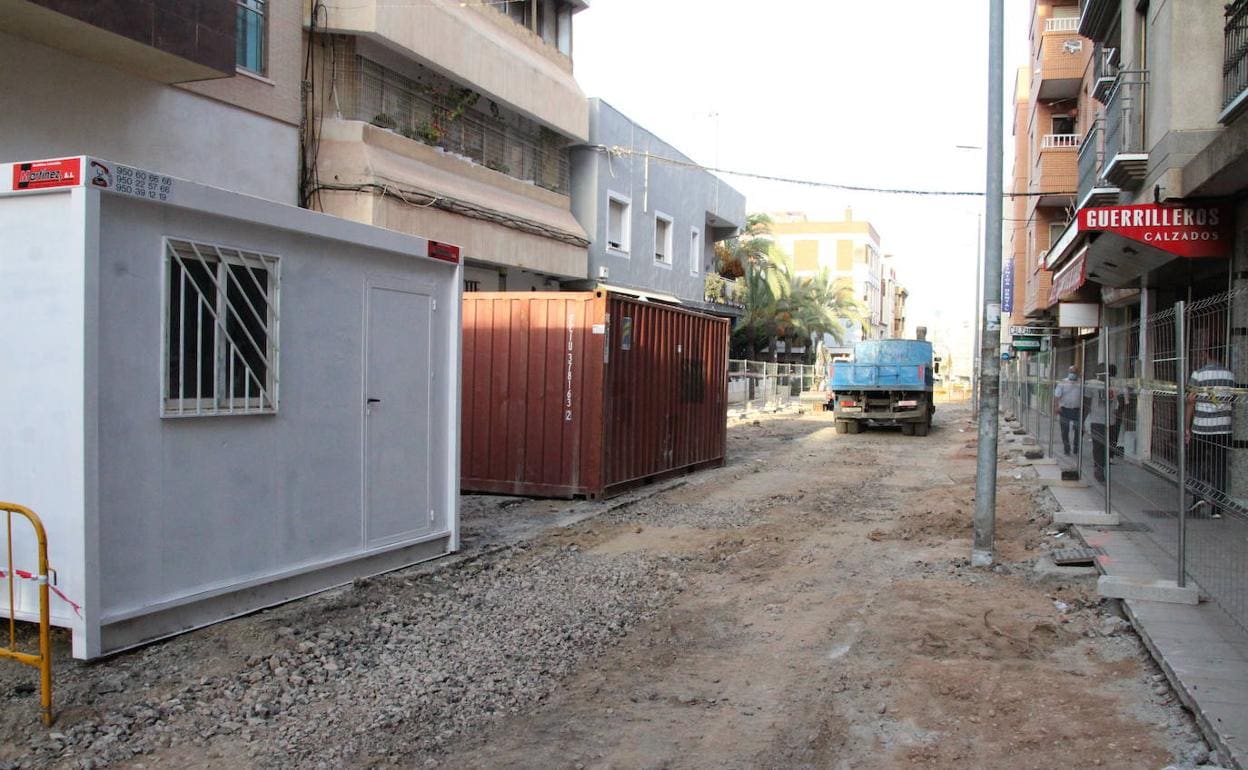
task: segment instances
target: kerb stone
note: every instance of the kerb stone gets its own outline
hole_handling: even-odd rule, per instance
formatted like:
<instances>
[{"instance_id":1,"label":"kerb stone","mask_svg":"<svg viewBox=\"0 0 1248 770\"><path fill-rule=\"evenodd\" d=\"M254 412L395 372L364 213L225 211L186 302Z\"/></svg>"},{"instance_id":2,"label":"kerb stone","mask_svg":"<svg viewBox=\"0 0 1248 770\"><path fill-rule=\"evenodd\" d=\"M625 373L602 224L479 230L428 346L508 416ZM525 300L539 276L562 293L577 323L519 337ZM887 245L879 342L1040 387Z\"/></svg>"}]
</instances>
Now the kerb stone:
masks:
<instances>
[{"instance_id":1,"label":"kerb stone","mask_svg":"<svg viewBox=\"0 0 1248 770\"><path fill-rule=\"evenodd\" d=\"M1195 605L1199 603L1199 592L1194 586L1179 587L1174 580L1145 580L1129 578L1121 576L1102 575L1098 580L1097 587L1098 593L1101 597Z\"/></svg>"}]
</instances>

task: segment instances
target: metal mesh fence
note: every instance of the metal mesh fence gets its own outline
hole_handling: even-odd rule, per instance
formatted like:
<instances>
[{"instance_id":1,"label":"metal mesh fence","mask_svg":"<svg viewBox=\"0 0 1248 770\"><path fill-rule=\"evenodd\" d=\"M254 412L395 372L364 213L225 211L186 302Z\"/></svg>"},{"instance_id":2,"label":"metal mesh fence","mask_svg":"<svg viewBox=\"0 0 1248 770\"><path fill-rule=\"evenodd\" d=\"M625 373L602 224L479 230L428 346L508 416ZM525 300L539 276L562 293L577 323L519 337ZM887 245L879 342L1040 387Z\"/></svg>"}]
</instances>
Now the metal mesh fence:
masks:
<instances>
[{"instance_id":1,"label":"metal mesh fence","mask_svg":"<svg viewBox=\"0 0 1248 770\"><path fill-rule=\"evenodd\" d=\"M778 363L732 359L728 363L728 410L740 413L755 411L774 411L797 405L803 392L815 391L820 385L814 365Z\"/></svg>"},{"instance_id":2,"label":"metal mesh fence","mask_svg":"<svg viewBox=\"0 0 1248 770\"><path fill-rule=\"evenodd\" d=\"M1040 353L1023 353L1003 369L1002 409L1013 413L1064 471L1072 472L1104 493L1104 505L1147 536L1171 559L1179 583L1192 580L1236 621L1248 629L1248 440L1248 349L1244 335L1234 333L1248 315L1248 292L1235 292L1168 308L1139 319L1104 327L1095 335L1057 342Z\"/></svg>"}]
</instances>

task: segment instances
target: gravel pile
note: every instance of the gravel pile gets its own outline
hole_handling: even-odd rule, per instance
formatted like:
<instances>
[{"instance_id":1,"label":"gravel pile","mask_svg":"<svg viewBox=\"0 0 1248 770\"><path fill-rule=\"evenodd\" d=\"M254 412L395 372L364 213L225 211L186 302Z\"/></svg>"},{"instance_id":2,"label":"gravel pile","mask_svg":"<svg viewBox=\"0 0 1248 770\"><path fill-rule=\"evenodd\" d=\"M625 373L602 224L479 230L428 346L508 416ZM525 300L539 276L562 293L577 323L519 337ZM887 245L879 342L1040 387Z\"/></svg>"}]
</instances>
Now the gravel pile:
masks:
<instances>
[{"instance_id":1,"label":"gravel pile","mask_svg":"<svg viewBox=\"0 0 1248 770\"><path fill-rule=\"evenodd\" d=\"M757 499L716 500L708 503L675 503L665 500L645 500L609 515L614 522L640 520L652 526L669 527L684 527L702 530L728 530L749 528L763 523L775 508L800 499L800 495L779 494Z\"/></svg>"},{"instance_id":2,"label":"gravel pile","mask_svg":"<svg viewBox=\"0 0 1248 770\"><path fill-rule=\"evenodd\" d=\"M486 720L516 712L549 696L560 678L611 645L667 604L682 587L680 576L637 554L606 556L582 552L575 545L555 548L513 548L462 568L415 579L396 574L359 584L295 618L287 611L269 649L251 654L228 674L204 677L153 697L161 688L148 671L167 677L197 664L182 658L192 645L160 644L100 671L80 666L66 675L92 681L89 694L101 698L97 712L107 718L84 720L50 732L33 728L26 754L6 767L102 767L169 745L194 746L196 754L228 745L237 760L249 766L339 767L344 759L385 765L418 752L436 755L440 745Z\"/></svg>"}]
</instances>

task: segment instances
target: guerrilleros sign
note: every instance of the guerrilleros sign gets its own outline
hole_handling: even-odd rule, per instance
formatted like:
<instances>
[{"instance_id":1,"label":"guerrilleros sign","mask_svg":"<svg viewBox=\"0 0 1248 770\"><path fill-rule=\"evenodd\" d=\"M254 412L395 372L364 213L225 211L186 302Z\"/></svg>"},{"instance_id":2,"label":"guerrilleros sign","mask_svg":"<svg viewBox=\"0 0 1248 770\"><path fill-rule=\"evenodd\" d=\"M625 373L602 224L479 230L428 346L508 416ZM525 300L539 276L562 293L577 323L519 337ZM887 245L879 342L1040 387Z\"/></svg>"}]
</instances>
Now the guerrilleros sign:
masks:
<instances>
[{"instance_id":1,"label":"guerrilleros sign","mask_svg":"<svg viewBox=\"0 0 1248 770\"><path fill-rule=\"evenodd\" d=\"M1220 205L1180 206L1143 204L1135 205L1082 208L1078 214L1078 228L1080 232L1107 232L1182 257L1227 257L1230 253L1230 212Z\"/></svg>"}]
</instances>

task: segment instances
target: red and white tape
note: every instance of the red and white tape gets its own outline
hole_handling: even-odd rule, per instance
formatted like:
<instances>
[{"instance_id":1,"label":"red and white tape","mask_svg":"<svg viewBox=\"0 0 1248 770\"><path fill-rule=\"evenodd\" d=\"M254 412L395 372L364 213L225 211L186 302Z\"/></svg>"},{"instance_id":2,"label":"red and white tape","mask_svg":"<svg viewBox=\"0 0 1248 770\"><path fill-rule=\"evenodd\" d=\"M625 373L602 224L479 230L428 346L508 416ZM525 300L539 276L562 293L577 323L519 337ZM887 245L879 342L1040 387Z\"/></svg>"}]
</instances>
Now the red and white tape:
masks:
<instances>
[{"instance_id":1,"label":"red and white tape","mask_svg":"<svg viewBox=\"0 0 1248 770\"><path fill-rule=\"evenodd\" d=\"M49 583L47 575L40 575L27 571L19 569L13 569L14 576L20 579L28 580L40 584L47 584L52 592L71 607L77 616L82 617L81 610L81 606L70 599L59 589L56 586ZM0 570L0 579L8 578L9 574L3 570Z\"/></svg>"}]
</instances>

